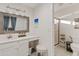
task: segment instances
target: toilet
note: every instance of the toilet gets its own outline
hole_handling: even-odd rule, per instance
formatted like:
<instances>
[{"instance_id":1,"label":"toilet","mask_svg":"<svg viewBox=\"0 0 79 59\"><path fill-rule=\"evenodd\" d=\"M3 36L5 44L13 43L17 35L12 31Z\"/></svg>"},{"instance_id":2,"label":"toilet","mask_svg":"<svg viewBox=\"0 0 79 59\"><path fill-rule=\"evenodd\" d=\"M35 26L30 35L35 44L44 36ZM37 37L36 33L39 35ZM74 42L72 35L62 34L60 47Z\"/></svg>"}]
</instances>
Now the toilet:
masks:
<instances>
[{"instance_id":1,"label":"toilet","mask_svg":"<svg viewBox=\"0 0 79 59\"><path fill-rule=\"evenodd\" d=\"M73 56L78 56L79 50L79 43L73 43L72 42L71 47L73 51Z\"/></svg>"},{"instance_id":2,"label":"toilet","mask_svg":"<svg viewBox=\"0 0 79 59\"><path fill-rule=\"evenodd\" d=\"M72 34L71 38L72 36L72 40L73 42L71 44L71 49L73 50L73 54L71 55L75 56L79 56L79 29L73 29L72 32L71 36Z\"/></svg>"},{"instance_id":3,"label":"toilet","mask_svg":"<svg viewBox=\"0 0 79 59\"><path fill-rule=\"evenodd\" d=\"M79 52L79 36L78 38L77 36L73 38L73 43L71 43L71 48L73 51L73 56L78 56Z\"/></svg>"}]
</instances>

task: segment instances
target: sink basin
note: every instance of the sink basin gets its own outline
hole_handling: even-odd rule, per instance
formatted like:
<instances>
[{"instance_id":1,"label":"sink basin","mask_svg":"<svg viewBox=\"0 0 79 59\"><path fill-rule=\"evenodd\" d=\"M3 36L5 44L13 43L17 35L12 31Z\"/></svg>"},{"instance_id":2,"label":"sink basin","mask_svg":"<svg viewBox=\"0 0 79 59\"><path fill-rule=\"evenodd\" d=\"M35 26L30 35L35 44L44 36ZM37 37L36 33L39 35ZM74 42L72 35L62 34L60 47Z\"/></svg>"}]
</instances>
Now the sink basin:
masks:
<instances>
[{"instance_id":1,"label":"sink basin","mask_svg":"<svg viewBox=\"0 0 79 59\"><path fill-rule=\"evenodd\" d=\"M15 35L11 35L10 39L9 36L10 35L4 34L2 35L0 35L0 43L12 41L17 39L19 37Z\"/></svg>"}]
</instances>

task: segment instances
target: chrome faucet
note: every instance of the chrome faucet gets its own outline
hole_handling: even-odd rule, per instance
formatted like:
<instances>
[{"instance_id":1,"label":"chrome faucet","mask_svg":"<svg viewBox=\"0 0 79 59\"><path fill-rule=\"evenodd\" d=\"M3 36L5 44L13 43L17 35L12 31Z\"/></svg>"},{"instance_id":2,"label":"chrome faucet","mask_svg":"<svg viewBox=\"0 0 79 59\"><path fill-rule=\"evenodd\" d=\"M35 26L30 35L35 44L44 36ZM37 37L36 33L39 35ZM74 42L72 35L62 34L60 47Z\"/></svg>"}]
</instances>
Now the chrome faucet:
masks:
<instances>
[{"instance_id":1,"label":"chrome faucet","mask_svg":"<svg viewBox=\"0 0 79 59\"><path fill-rule=\"evenodd\" d=\"M12 36L13 35L9 34L8 39L12 38Z\"/></svg>"}]
</instances>

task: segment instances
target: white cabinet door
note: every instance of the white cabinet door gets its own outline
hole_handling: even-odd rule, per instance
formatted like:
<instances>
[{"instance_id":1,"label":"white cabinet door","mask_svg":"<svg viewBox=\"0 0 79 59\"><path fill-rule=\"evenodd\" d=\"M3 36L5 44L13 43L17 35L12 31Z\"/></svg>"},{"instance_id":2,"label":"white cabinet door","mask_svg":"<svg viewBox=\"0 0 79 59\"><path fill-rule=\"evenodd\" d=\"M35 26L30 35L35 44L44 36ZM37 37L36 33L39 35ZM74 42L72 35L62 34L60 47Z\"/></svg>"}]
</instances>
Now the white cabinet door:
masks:
<instances>
[{"instance_id":1,"label":"white cabinet door","mask_svg":"<svg viewBox=\"0 0 79 59\"><path fill-rule=\"evenodd\" d=\"M25 40L17 42L19 43L19 55L23 56L27 56L28 54L28 44L27 40Z\"/></svg>"},{"instance_id":2,"label":"white cabinet door","mask_svg":"<svg viewBox=\"0 0 79 59\"><path fill-rule=\"evenodd\" d=\"M1 55L6 56L14 56L18 55L18 49L17 42L12 42L10 43L5 44L1 45L0 46L0 56L3 56Z\"/></svg>"},{"instance_id":3,"label":"white cabinet door","mask_svg":"<svg viewBox=\"0 0 79 59\"><path fill-rule=\"evenodd\" d=\"M3 55L6 56L17 56L18 55L18 51L16 47L8 47L10 48L3 49Z\"/></svg>"},{"instance_id":4,"label":"white cabinet door","mask_svg":"<svg viewBox=\"0 0 79 59\"><path fill-rule=\"evenodd\" d=\"M0 56L4 56L4 50L2 49L0 49Z\"/></svg>"},{"instance_id":5,"label":"white cabinet door","mask_svg":"<svg viewBox=\"0 0 79 59\"><path fill-rule=\"evenodd\" d=\"M27 56L28 54L28 44L27 40L20 40L22 41L13 42L0 45L0 56Z\"/></svg>"}]
</instances>

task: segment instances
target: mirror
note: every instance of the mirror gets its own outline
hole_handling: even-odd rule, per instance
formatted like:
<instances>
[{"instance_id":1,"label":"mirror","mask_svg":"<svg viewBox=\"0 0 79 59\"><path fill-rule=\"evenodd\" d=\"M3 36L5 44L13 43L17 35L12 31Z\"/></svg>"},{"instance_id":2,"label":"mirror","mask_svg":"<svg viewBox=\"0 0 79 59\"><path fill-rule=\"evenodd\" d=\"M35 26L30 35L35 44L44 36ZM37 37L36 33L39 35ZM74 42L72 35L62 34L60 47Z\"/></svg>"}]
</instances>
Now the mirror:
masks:
<instances>
[{"instance_id":1,"label":"mirror","mask_svg":"<svg viewBox=\"0 0 79 59\"><path fill-rule=\"evenodd\" d=\"M3 22L0 21L0 23L2 23L2 26L0 26L4 29L3 30L2 32L7 33L11 32L9 33L16 32L29 32L29 17L18 15L11 14L5 13L0 13L0 17L2 18L0 18L2 21ZM1 32L0 31L0 33L1 33Z\"/></svg>"}]
</instances>

